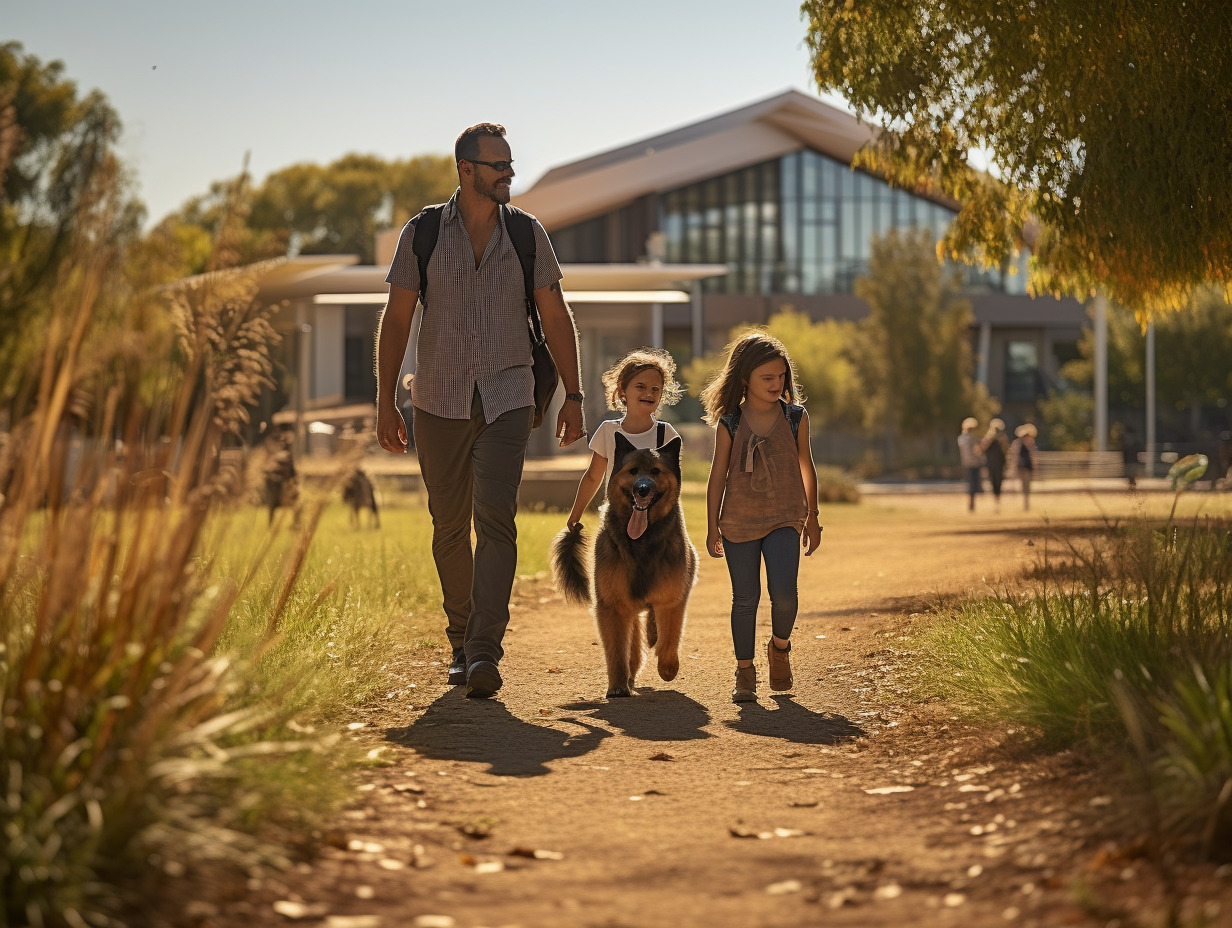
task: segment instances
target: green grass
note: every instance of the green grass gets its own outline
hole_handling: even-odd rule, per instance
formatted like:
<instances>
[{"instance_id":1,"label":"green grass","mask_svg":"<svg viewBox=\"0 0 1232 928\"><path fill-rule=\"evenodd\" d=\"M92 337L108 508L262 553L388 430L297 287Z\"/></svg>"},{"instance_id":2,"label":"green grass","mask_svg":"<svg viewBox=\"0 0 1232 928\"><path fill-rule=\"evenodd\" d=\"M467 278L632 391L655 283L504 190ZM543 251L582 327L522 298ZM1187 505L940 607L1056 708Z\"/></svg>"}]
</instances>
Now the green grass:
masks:
<instances>
[{"instance_id":1,"label":"green grass","mask_svg":"<svg viewBox=\"0 0 1232 928\"><path fill-rule=\"evenodd\" d=\"M940 616L921 636L926 690L944 695L975 716L1032 729L1051 747L1085 744L1102 753L1126 753L1139 762L1159 802L1164 826L1199 840L1207 851L1232 837L1229 797L1232 792L1232 529L1226 521L1203 519L1181 525L1140 521L1111 526L1096 538L1069 542L1052 551L1027 590L971 602Z\"/></svg>"}]
</instances>

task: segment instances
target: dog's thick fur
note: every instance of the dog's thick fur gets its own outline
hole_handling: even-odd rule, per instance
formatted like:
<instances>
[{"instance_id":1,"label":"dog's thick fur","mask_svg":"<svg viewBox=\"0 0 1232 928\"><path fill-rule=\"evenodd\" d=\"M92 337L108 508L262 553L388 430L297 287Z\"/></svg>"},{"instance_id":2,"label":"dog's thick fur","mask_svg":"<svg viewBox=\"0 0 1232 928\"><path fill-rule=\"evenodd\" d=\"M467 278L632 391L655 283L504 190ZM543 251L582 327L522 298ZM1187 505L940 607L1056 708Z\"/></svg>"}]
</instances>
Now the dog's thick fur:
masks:
<instances>
[{"instance_id":1,"label":"dog's thick fur","mask_svg":"<svg viewBox=\"0 0 1232 928\"><path fill-rule=\"evenodd\" d=\"M591 604L606 655L609 698L633 695L635 679L643 660L640 614L646 612L645 634L647 646L655 649L658 673L663 680L672 681L679 671L679 646L685 622L687 602L696 577L698 558L687 534L680 499L680 438L674 439L658 450L638 450L618 433L613 470L594 545L593 575L588 571L587 540L579 525L563 530L553 542L551 563L557 586L569 602ZM627 533L635 502L635 485L647 477L653 482L654 491L639 502L649 502L646 530L635 540Z\"/></svg>"}]
</instances>

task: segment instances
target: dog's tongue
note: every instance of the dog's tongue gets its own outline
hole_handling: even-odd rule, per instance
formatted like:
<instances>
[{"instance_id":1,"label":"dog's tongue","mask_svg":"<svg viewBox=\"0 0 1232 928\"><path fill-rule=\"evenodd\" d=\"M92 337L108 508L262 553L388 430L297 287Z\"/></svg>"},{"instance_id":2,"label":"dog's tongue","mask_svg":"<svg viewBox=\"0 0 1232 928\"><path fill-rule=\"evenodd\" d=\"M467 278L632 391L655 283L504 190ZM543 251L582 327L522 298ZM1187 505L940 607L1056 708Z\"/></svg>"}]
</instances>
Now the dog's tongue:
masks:
<instances>
[{"instance_id":1,"label":"dog's tongue","mask_svg":"<svg viewBox=\"0 0 1232 928\"><path fill-rule=\"evenodd\" d=\"M647 510L640 510L635 507L630 516L627 530L628 536L632 539L638 539L645 531L648 524Z\"/></svg>"}]
</instances>

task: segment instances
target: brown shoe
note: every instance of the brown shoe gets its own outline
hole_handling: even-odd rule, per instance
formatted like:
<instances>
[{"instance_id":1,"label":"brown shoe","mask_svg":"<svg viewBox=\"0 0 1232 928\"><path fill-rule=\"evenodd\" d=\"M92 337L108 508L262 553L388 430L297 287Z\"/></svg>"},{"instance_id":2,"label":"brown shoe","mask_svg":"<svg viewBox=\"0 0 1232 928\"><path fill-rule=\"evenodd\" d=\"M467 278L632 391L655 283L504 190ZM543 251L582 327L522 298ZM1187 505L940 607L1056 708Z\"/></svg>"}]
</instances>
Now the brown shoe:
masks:
<instances>
[{"instance_id":1,"label":"brown shoe","mask_svg":"<svg viewBox=\"0 0 1232 928\"><path fill-rule=\"evenodd\" d=\"M791 689L794 683L790 659L790 641L786 649L778 649L772 638L767 641L768 673L771 690L780 691Z\"/></svg>"},{"instance_id":2,"label":"brown shoe","mask_svg":"<svg viewBox=\"0 0 1232 928\"><path fill-rule=\"evenodd\" d=\"M737 666L735 677L735 684L732 694L733 702L748 702L756 700L757 675L755 666L750 665L746 667Z\"/></svg>"}]
</instances>

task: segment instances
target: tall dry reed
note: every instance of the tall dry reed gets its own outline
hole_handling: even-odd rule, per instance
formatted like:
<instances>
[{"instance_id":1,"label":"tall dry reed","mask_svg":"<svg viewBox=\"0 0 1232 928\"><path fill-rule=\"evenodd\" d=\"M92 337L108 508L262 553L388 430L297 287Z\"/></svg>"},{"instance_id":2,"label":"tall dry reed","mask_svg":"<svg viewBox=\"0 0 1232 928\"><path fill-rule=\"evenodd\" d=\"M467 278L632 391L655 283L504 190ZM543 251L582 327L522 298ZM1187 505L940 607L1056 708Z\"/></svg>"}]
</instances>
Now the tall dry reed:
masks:
<instances>
[{"instance_id":1,"label":"tall dry reed","mask_svg":"<svg viewBox=\"0 0 1232 928\"><path fill-rule=\"evenodd\" d=\"M61 274L33 411L10 430L0 529L0 925L113 925L124 904L113 883L161 847L161 860L198 856L262 855L264 847L242 833L225 810L236 798L244 762L313 747L306 742L268 739L270 703L250 694L237 698L238 677L215 646L233 608L257 572L229 578L219 570L206 526L231 477L221 466L221 445L270 378L273 327L254 299L260 269L219 269L168 293L178 336L173 356L146 359L162 372L135 391L101 382L84 346L105 342L103 311L124 261L121 246L106 235L113 200L105 189L85 208L72 256ZM275 574L279 593L265 616L267 641L273 638L316 522L311 511L289 559Z\"/></svg>"}]
</instances>

